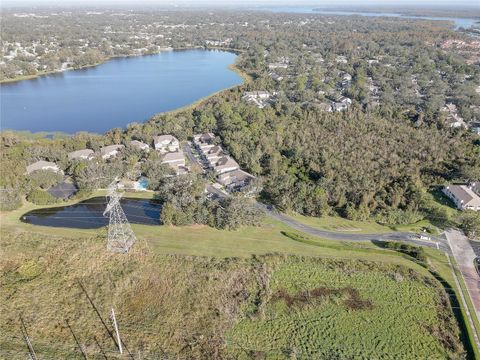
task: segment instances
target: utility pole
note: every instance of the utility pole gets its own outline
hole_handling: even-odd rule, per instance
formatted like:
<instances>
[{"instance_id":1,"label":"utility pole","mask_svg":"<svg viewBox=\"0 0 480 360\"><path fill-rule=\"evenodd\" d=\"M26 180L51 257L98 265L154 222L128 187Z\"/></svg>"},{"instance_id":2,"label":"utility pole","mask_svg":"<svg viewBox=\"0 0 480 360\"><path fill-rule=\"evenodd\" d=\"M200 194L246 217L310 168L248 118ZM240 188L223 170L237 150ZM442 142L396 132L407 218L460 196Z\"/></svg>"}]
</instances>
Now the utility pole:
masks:
<instances>
[{"instance_id":1,"label":"utility pole","mask_svg":"<svg viewBox=\"0 0 480 360\"><path fill-rule=\"evenodd\" d=\"M35 360L37 360L37 357L32 344L29 338L25 324L23 319L21 315L20 316L21 328L23 336L29 350L29 355L30 359Z\"/></svg>"},{"instance_id":2,"label":"utility pole","mask_svg":"<svg viewBox=\"0 0 480 360\"><path fill-rule=\"evenodd\" d=\"M117 338L117 341L120 354L123 354L123 351L122 344L120 336L116 319L113 307L111 310L111 316L116 334Z\"/></svg>"},{"instance_id":3,"label":"utility pole","mask_svg":"<svg viewBox=\"0 0 480 360\"><path fill-rule=\"evenodd\" d=\"M109 201L103 215L109 214L108 239L107 250L114 252L127 253L136 241L135 235L121 206L120 201L122 195L117 192L117 180L115 179L109 186L109 191L108 195Z\"/></svg>"}]
</instances>

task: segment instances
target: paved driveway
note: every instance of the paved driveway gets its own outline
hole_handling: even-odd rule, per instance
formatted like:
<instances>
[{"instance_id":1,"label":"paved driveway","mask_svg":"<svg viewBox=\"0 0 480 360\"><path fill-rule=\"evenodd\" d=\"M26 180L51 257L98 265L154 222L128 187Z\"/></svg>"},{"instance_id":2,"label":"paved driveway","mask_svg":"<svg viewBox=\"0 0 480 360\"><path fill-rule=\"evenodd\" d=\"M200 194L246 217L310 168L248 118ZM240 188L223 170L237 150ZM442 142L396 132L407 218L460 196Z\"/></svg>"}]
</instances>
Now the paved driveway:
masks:
<instances>
[{"instance_id":1,"label":"paved driveway","mask_svg":"<svg viewBox=\"0 0 480 360\"><path fill-rule=\"evenodd\" d=\"M445 231L445 233L453 255L458 265L463 277L472 301L474 305L477 317L480 321L480 279L474 265L474 260L476 255L467 237L457 230L449 229Z\"/></svg>"}]
</instances>

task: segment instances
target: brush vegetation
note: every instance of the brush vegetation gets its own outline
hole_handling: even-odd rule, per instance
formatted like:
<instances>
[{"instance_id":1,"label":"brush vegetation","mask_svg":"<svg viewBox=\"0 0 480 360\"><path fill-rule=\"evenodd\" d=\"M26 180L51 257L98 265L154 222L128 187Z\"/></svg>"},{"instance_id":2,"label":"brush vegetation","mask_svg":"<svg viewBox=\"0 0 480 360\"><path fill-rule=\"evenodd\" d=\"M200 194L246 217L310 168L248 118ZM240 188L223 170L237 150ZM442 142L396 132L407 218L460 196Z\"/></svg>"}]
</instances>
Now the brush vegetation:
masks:
<instances>
[{"instance_id":1,"label":"brush vegetation","mask_svg":"<svg viewBox=\"0 0 480 360\"><path fill-rule=\"evenodd\" d=\"M407 266L385 261L381 263L366 260L323 258L275 254L246 256L242 258L159 254L140 239L128 255L109 254L105 250L105 238L87 235L74 238L26 232L18 229L8 232L4 230L1 237L0 282L0 359L24 359L28 353L19 328L19 315L22 314L38 357L45 359L78 359L81 355L66 320L91 359L103 358L102 351L110 358L117 358L115 343L108 333L112 328L108 315L112 306L116 312L122 338L127 348L136 358L175 359L267 359L398 358L407 359L430 358L459 359L465 357L458 326L442 286L422 268L401 258Z\"/></svg>"}]
</instances>

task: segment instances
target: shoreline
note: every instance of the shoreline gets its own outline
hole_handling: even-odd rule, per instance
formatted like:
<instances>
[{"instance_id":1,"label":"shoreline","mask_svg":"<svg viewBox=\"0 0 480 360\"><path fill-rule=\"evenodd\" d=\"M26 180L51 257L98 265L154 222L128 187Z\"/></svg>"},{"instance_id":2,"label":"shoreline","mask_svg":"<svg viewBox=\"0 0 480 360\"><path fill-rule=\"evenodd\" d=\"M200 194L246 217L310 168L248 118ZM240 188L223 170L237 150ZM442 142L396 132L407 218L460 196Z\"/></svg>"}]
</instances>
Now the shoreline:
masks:
<instances>
[{"instance_id":1,"label":"shoreline","mask_svg":"<svg viewBox=\"0 0 480 360\"><path fill-rule=\"evenodd\" d=\"M34 75L23 75L16 78L0 80L0 85L4 84L20 82L20 81L33 80L44 76L60 74L64 73L68 71L73 71L86 69L94 67L99 66L113 60L125 58L125 59L130 58L144 56L149 56L158 55L164 52L174 51L195 50L201 49L210 50L215 50L232 52L240 55L244 51L237 49L225 48L221 47L215 48L211 48L199 46L194 46L192 47L164 48L159 51L154 53L144 54L117 55L106 58L94 64L85 65L77 68L70 67L63 70L56 70L39 72Z\"/></svg>"},{"instance_id":2,"label":"shoreline","mask_svg":"<svg viewBox=\"0 0 480 360\"><path fill-rule=\"evenodd\" d=\"M251 76L243 71L234 63L227 65L228 69L238 74L242 80L241 84L234 85L217 91L198 99L192 103L167 111L155 113L141 123L144 124L149 121L154 117L158 115L174 114L194 108L198 106L202 103L222 93L244 85L252 80ZM46 138L51 136L56 137L71 137L78 133L67 133L59 131L46 131L32 132L28 130L0 129L0 133L9 132L27 137L35 137ZM244 51L236 49L218 48L196 47L190 47L188 48L179 48L163 51L177 51L201 49L233 52L239 55ZM113 57L101 63L95 65L91 65L83 67L86 68L100 65L116 58L126 58L136 56L144 56L161 54L159 53L152 54L132 55L118 57ZM28 79L17 79L8 82L13 82L25 80L31 80L39 76L35 75ZM101 133L86 131L79 131L102 136L106 133ZM41 76L54 74L62 72L53 72L41 75ZM75 70L81 70L82 68L71 69L64 71ZM127 123L122 128L126 129Z\"/></svg>"}]
</instances>

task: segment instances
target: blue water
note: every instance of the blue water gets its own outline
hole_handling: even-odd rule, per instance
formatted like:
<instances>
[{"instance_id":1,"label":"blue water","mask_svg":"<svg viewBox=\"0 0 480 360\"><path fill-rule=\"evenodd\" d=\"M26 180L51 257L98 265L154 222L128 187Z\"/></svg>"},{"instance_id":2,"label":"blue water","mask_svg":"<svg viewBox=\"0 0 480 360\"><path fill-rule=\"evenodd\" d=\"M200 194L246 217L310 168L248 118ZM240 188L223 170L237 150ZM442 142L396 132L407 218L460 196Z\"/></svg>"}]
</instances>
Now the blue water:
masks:
<instances>
[{"instance_id":1,"label":"blue water","mask_svg":"<svg viewBox=\"0 0 480 360\"><path fill-rule=\"evenodd\" d=\"M21 216L20 220L29 224L45 226L90 229L99 228L108 225L109 218L103 215L107 204L106 197L94 197L72 205L47 208L33 210ZM159 225L160 221L161 203L155 200L127 198L122 198L120 202L128 220L132 223L150 225Z\"/></svg>"},{"instance_id":2,"label":"blue water","mask_svg":"<svg viewBox=\"0 0 480 360\"><path fill-rule=\"evenodd\" d=\"M143 122L156 113L173 110L192 103L199 99L226 88L242 83L242 78L227 67L235 61L236 55L229 52L195 49L197 50L169 51L153 55L114 59L96 67L44 76L34 79L0 85L0 125L0 129L28 130L33 132L44 131L62 131L68 133L83 131L102 133L112 128L123 127L132 122Z\"/></svg>"},{"instance_id":3,"label":"blue water","mask_svg":"<svg viewBox=\"0 0 480 360\"><path fill-rule=\"evenodd\" d=\"M468 28L472 26L480 21L480 19L474 19L446 17L422 16L416 16L404 15L396 13L386 13L366 12L344 11L314 10L316 8L308 7L302 7L288 6L286 7L272 7L264 10L269 10L275 12L300 13L318 14L329 15L348 15L346 16L359 15L369 17L399 17L411 19L434 20L450 21L454 23L454 28L457 29L461 27Z\"/></svg>"}]
</instances>

